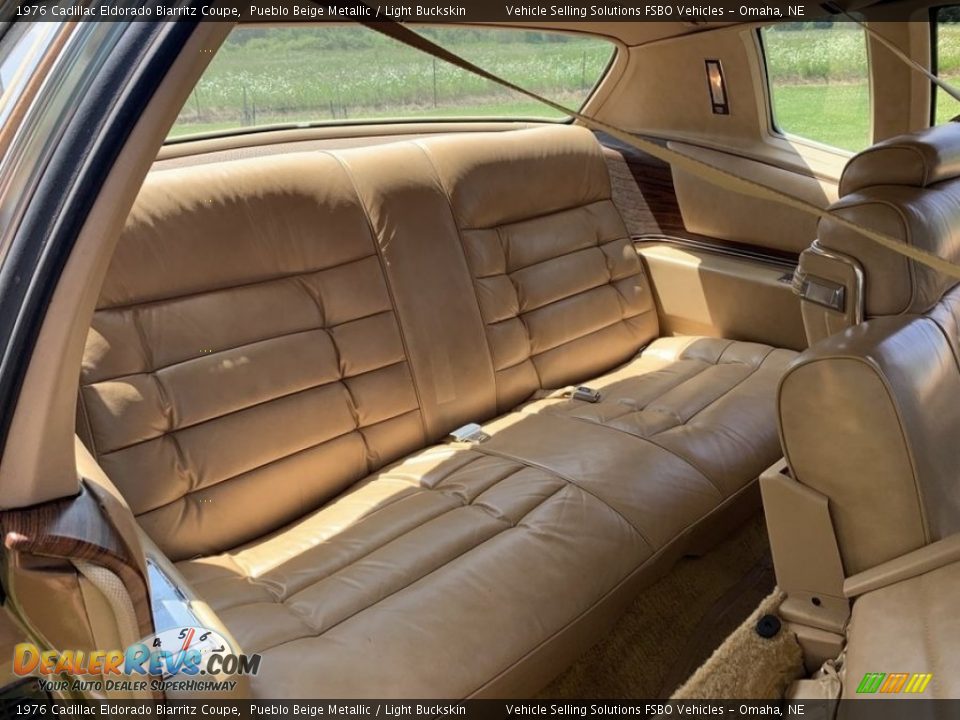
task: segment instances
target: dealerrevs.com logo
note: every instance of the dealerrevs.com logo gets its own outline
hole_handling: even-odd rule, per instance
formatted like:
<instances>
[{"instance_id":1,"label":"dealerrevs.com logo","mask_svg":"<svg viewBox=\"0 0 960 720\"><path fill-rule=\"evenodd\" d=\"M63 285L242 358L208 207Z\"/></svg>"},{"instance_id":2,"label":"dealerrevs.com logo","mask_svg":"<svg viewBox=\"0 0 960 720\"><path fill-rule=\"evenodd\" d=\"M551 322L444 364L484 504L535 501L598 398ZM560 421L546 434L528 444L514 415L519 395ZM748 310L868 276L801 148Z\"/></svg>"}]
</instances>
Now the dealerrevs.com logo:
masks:
<instances>
[{"instance_id":1,"label":"dealerrevs.com logo","mask_svg":"<svg viewBox=\"0 0 960 720\"><path fill-rule=\"evenodd\" d=\"M255 675L259 672L261 656L236 653L226 639L216 631L201 627L180 627L166 630L123 649L85 651L81 650L43 651L30 642L14 646L13 672L19 676L37 676L46 691L162 691L175 690L199 692L232 690L237 684L227 676Z\"/></svg>"}]
</instances>

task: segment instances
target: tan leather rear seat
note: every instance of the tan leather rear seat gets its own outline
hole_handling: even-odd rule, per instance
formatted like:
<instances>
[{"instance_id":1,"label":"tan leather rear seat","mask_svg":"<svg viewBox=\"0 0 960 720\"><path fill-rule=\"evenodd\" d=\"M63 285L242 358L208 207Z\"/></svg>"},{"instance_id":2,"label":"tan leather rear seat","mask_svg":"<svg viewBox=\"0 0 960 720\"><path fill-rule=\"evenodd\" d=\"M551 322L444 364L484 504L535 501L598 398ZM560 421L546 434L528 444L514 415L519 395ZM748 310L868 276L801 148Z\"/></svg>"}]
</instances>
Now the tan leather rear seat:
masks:
<instances>
[{"instance_id":1,"label":"tan leather rear seat","mask_svg":"<svg viewBox=\"0 0 960 720\"><path fill-rule=\"evenodd\" d=\"M839 602L853 601L849 624L836 629L846 635L843 697L854 697L865 673L934 673L924 697L955 697L960 691L957 675L960 624L954 611L960 579L960 442L960 288L954 280L886 250L872 247L829 220L819 226L822 246L845 251L862 269L870 320L830 336L800 355L785 374L779 390L779 416L785 454L794 480L828 504L830 537L818 547L836 546L843 574L832 585L843 588ZM958 263L960 247L956 240L960 211L960 126L952 124L888 141L852 159L844 176L848 194L836 206L847 217L887 232L899 232L907 241ZM807 605L808 622L815 625L821 613L836 613L836 605L809 585L804 590L825 600L817 608ZM797 538L784 537L780 557L800 561L805 551ZM770 536L778 559L777 532ZM778 560L778 578L787 571Z\"/></svg>"},{"instance_id":2,"label":"tan leather rear seat","mask_svg":"<svg viewBox=\"0 0 960 720\"><path fill-rule=\"evenodd\" d=\"M521 695L535 691L588 646L638 590L672 562L755 507L750 482L779 455L774 426L774 384L792 352L716 339L657 339L657 323L647 279L614 206L601 150L587 130L565 127L423 140L359 150L262 158L154 172L145 184L109 272L89 339L83 370L79 429L148 532L247 650L265 656L252 690L261 697ZM602 389L601 403L543 399L496 419L540 390L584 382ZM468 421L483 422L489 442L425 447Z\"/></svg>"}]
</instances>

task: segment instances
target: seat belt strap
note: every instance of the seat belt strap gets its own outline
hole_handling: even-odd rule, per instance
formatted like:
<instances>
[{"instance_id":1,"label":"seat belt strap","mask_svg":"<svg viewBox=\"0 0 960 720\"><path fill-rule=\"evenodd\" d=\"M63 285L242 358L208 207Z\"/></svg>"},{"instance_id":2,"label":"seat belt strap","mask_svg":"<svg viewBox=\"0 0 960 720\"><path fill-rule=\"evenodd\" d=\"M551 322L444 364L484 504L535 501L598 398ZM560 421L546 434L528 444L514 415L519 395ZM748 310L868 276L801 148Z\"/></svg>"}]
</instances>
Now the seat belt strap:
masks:
<instances>
[{"instance_id":1,"label":"seat belt strap","mask_svg":"<svg viewBox=\"0 0 960 720\"><path fill-rule=\"evenodd\" d=\"M936 75L923 65L907 54L894 43L875 30L866 23L858 19L846 11L828 4L827 7L842 15L862 28L869 37L883 46L913 70L924 76L954 99L960 102L960 89L956 88Z\"/></svg>"},{"instance_id":2,"label":"seat belt strap","mask_svg":"<svg viewBox=\"0 0 960 720\"><path fill-rule=\"evenodd\" d=\"M960 266L922 249L907 244L893 237L854 222L831 211L763 184L744 178L705 162L663 146L605 122L579 112L517 85L467 60L394 21L377 21L357 20L363 25L397 41L541 103L575 119L592 129L602 131L621 141L678 169L719 187L751 197L780 204L820 218L828 218L839 225L876 243L881 246L955 279L960 279Z\"/></svg>"}]
</instances>

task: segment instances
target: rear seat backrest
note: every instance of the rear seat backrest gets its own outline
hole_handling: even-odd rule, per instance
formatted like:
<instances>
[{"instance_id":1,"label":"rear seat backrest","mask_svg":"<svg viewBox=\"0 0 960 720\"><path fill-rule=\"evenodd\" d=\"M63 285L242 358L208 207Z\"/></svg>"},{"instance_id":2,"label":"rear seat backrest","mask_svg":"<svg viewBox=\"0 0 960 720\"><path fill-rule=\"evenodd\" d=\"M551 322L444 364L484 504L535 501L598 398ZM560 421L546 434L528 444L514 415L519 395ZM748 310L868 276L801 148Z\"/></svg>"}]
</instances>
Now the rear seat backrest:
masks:
<instances>
[{"instance_id":1,"label":"rear seat backrest","mask_svg":"<svg viewBox=\"0 0 960 720\"><path fill-rule=\"evenodd\" d=\"M585 129L562 127L428 139L353 150L272 156L153 172L140 193L112 261L88 339L81 380L78 429L152 538L174 560L231 548L302 516L371 472L470 421L483 422L542 388L557 388L599 374L631 358L657 334L656 312L643 269L611 198L608 171L596 139Z\"/></svg>"},{"instance_id":2,"label":"rear seat backrest","mask_svg":"<svg viewBox=\"0 0 960 720\"><path fill-rule=\"evenodd\" d=\"M840 200L830 208L838 215L958 263L960 259L960 124L951 123L884 141L852 157L841 176L839 191ZM958 281L888 250L828 218L820 222L816 244L801 255L799 273L814 289L842 287L845 311L834 310L807 299L802 304L805 325L810 344L857 322L875 317L926 312Z\"/></svg>"},{"instance_id":3,"label":"rear seat backrest","mask_svg":"<svg viewBox=\"0 0 960 720\"><path fill-rule=\"evenodd\" d=\"M542 388L558 388L601 373L631 358L659 333L653 295L623 222L612 201L608 169L597 141L588 130L563 126L503 134L431 138L419 142L429 156L450 199L474 284L496 375L498 410L508 410Z\"/></svg>"},{"instance_id":4,"label":"rear seat backrest","mask_svg":"<svg viewBox=\"0 0 960 720\"><path fill-rule=\"evenodd\" d=\"M173 560L212 553L260 536L309 512L371 471L425 444L424 425L395 315L367 219L344 168L331 156L313 154L245 160L152 173L141 192L113 257L88 338L81 379L80 431L149 534Z\"/></svg>"}]
</instances>

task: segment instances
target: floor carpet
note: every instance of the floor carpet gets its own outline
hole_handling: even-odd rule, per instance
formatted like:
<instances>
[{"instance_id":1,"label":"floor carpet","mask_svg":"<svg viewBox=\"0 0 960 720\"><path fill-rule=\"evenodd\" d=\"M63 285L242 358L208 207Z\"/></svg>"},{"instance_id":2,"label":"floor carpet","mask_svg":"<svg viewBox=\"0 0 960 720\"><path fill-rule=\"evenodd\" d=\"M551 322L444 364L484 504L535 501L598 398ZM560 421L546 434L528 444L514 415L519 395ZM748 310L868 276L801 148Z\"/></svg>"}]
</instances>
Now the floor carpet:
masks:
<instances>
[{"instance_id":1,"label":"floor carpet","mask_svg":"<svg viewBox=\"0 0 960 720\"><path fill-rule=\"evenodd\" d=\"M777 633L767 638L761 637L756 630L757 624L764 615L775 615L784 596L781 592L776 591L767 597L673 696L674 700L705 700L723 698L762 700L777 700L783 698L789 684L800 677L803 671L803 655L795 635L781 627Z\"/></svg>"},{"instance_id":2,"label":"floor carpet","mask_svg":"<svg viewBox=\"0 0 960 720\"><path fill-rule=\"evenodd\" d=\"M645 699L668 698L693 674L773 590L775 583L763 516L758 515L733 533L712 551L698 558L684 558L663 578L645 590L615 627L576 663L543 690L538 697L560 699Z\"/></svg>"}]
</instances>

